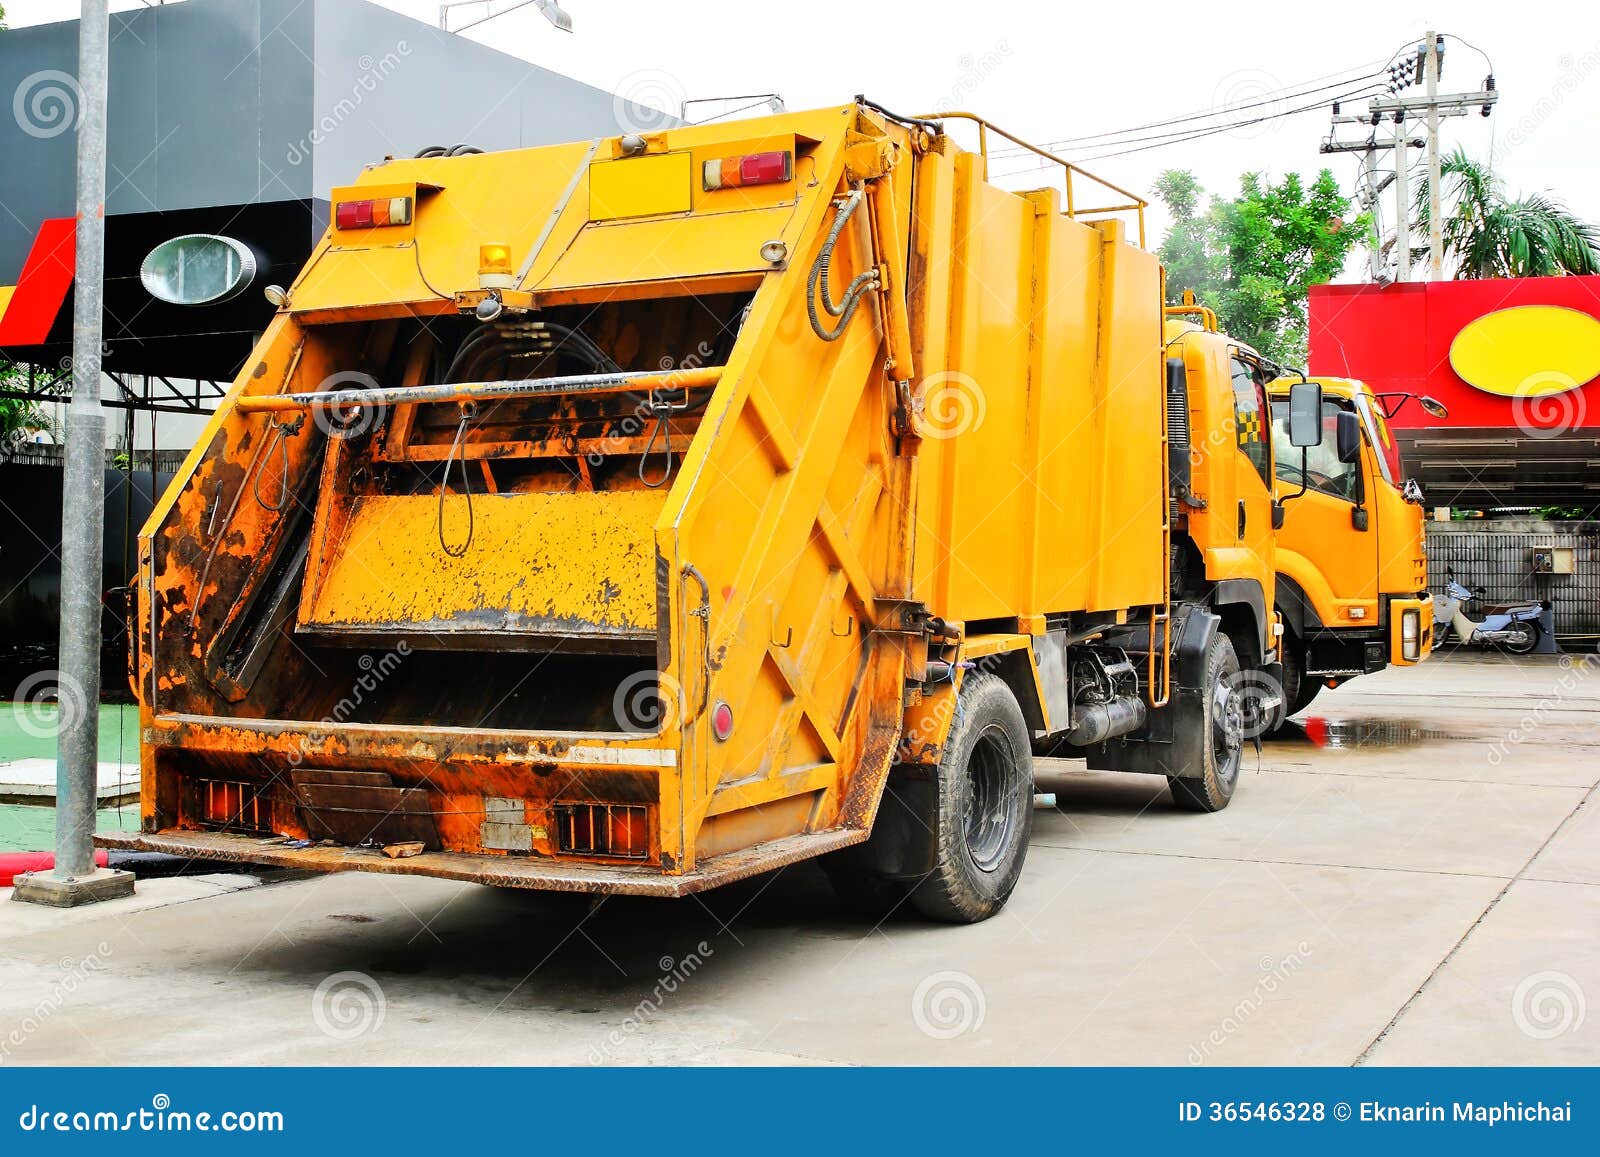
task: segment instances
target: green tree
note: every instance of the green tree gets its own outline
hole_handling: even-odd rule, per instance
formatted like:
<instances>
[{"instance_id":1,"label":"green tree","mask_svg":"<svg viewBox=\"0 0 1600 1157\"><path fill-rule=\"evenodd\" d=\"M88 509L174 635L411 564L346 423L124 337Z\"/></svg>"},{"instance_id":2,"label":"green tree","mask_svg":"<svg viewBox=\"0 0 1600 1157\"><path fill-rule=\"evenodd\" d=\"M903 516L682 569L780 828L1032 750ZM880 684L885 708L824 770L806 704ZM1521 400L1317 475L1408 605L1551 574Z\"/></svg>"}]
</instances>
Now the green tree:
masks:
<instances>
[{"instance_id":1,"label":"green tree","mask_svg":"<svg viewBox=\"0 0 1600 1157\"><path fill-rule=\"evenodd\" d=\"M1330 171L1323 169L1309 186L1294 172L1274 183L1253 172L1242 175L1239 195L1229 201L1213 195L1203 212L1199 209L1203 190L1190 172L1169 169L1156 181L1155 192L1174 218L1159 251L1168 272L1168 301L1177 302L1186 288L1216 311L1225 331L1276 361L1295 365L1304 363L1308 332L1307 299L1310 286L1329 281L1340 272L1351 249L1360 243L1365 220L1345 221L1350 205Z\"/></svg>"},{"instance_id":2,"label":"green tree","mask_svg":"<svg viewBox=\"0 0 1600 1157\"><path fill-rule=\"evenodd\" d=\"M1459 279L1600 273L1600 230L1572 212L1559 201L1540 192L1511 198L1499 176L1485 163L1472 159L1459 147L1441 159L1442 238L1446 261ZM1424 177L1416 197L1417 236L1426 238L1429 226L1429 181Z\"/></svg>"}]
</instances>

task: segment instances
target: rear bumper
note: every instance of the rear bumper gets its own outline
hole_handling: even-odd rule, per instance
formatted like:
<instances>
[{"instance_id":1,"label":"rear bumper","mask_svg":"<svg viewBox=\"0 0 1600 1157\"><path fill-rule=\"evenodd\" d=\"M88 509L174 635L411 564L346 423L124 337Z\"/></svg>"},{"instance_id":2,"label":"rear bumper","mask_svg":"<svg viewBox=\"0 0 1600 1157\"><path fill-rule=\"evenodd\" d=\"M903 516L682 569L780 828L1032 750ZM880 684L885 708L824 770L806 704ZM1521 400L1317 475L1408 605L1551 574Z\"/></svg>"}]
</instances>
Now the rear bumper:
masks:
<instances>
[{"instance_id":1,"label":"rear bumper","mask_svg":"<svg viewBox=\"0 0 1600 1157\"><path fill-rule=\"evenodd\" d=\"M107 849L157 852L200 859L253 864L326 873L356 871L396 875L420 875L500 887L610 895L634 895L677 898L774 870L866 840L866 830L846 828L793 836L705 860L694 871L673 876L642 865L581 864L522 857L433 852L392 860L376 848L322 847L292 848L282 840L217 832L172 829L153 834L113 833L95 835L95 845Z\"/></svg>"}]
</instances>

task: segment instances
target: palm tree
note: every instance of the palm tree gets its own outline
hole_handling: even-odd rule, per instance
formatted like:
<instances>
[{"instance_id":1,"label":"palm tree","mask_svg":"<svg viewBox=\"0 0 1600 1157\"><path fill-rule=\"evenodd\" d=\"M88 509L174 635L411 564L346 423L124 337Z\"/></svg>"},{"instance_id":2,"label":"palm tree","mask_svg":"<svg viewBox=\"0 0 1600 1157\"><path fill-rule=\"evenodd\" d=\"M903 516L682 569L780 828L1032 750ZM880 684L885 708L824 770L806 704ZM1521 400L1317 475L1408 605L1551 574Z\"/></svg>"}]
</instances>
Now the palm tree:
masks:
<instances>
[{"instance_id":1,"label":"palm tree","mask_svg":"<svg viewBox=\"0 0 1600 1157\"><path fill-rule=\"evenodd\" d=\"M1559 201L1540 192L1511 198L1497 175L1485 163L1471 159L1459 146L1441 160L1443 224L1442 238L1446 259L1453 264L1457 279L1600 274L1600 229L1576 215ZM1416 200L1417 236L1427 236L1429 220L1428 180L1421 181Z\"/></svg>"}]
</instances>

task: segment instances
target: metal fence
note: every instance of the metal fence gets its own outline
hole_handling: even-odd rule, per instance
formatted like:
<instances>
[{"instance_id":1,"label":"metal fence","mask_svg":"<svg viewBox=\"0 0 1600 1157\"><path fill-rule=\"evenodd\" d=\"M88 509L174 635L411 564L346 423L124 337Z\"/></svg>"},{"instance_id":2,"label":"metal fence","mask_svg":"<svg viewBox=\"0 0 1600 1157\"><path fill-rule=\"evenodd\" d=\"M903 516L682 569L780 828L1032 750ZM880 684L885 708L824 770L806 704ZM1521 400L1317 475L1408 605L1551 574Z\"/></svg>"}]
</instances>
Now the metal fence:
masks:
<instances>
[{"instance_id":1,"label":"metal fence","mask_svg":"<svg viewBox=\"0 0 1600 1157\"><path fill-rule=\"evenodd\" d=\"M1539 600L1551 602L1557 636L1600 636L1600 522L1551 523L1526 520L1494 523L1492 529L1482 523L1430 523L1426 534L1430 584L1435 593L1441 592L1448 576L1470 587L1484 589L1483 601L1493 603ZM1533 552L1540 548L1563 548L1572 550L1573 574L1540 574L1533 570Z\"/></svg>"}]
</instances>

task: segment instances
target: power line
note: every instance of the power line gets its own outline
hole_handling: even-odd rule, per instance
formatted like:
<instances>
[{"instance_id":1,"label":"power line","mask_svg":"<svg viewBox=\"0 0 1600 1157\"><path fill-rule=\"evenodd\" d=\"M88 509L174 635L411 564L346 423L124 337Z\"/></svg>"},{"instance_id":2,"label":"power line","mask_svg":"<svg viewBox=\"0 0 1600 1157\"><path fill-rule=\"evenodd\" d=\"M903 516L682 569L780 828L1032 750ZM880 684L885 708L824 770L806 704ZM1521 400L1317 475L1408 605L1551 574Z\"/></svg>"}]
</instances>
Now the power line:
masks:
<instances>
[{"instance_id":1,"label":"power line","mask_svg":"<svg viewBox=\"0 0 1600 1157\"><path fill-rule=\"evenodd\" d=\"M1119 157L1171 146L1271 121L1322 109L1331 101L1366 95L1381 89L1382 85L1370 82L1331 97L1324 97L1312 103L1264 115L1196 129L1178 130L1174 132L1116 142L1106 142L1112 146L1111 150L1076 159L1085 162ZM1042 163L994 174L998 177L1016 175L1044 168L1046 164ZM1140 146L1126 149L1120 147L1129 144Z\"/></svg>"},{"instance_id":2,"label":"power line","mask_svg":"<svg viewBox=\"0 0 1600 1157\"><path fill-rule=\"evenodd\" d=\"M1169 119L1076 137L1045 141L1045 147L1056 149L1097 141L1112 144L1129 143L1122 141L1105 141L1105 138L1123 137L1130 133L1200 120L1207 120L1310 95L1381 76L1383 69L1352 76L1343 75L1369 66L1364 65L1349 68L1265 94L1258 99L1250 102L1213 108ZM1029 151L1018 148L1006 148L993 151L992 156L1016 155ZM1326 84L1320 83L1334 77L1341 77Z\"/></svg>"}]
</instances>

